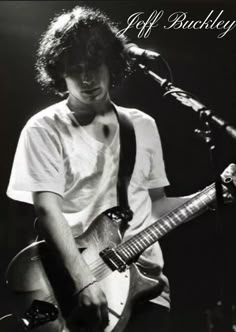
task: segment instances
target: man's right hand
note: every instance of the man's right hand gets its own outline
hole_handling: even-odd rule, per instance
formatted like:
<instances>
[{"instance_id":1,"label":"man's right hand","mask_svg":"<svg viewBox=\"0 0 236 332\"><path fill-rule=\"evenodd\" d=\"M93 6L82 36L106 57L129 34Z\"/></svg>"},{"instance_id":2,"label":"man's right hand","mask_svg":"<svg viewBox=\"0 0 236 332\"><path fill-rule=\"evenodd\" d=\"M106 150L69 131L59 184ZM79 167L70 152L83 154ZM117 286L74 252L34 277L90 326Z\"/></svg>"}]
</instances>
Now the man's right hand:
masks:
<instances>
[{"instance_id":1,"label":"man's right hand","mask_svg":"<svg viewBox=\"0 0 236 332\"><path fill-rule=\"evenodd\" d=\"M104 327L108 325L107 301L104 293L97 282L94 282L94 277L91 273L89 267L78 250L70 227L62 212L63 199L59 195L49 192L37 192L33 194L36 213L38 217L38 227L42 236L47 242L50 247L57 256L67 271L69 271L71 278L78 292L74 295L73 302L73 309L67 321L69 327L70 325L78 328L70 329L70 331L80 331L79 327L81 324L89 326L88 331L103 331Z\"/></svg>"},{"instance_id":2,"label":"man's right hand","mask_svg":"<svg viewBox=\"0 0 236 332\"><path fill-rule=\"evenodd\" d=\"M108 309L106 297L99 284L96 281L73 296L77 298L75 298L75 306L68 319L67 320L67 325L71 331L78 331L78 327L82 327L81 331L92 331L96 332L103 331L106 326L107 326L109 321L108 316Z\"/></svg>"}]
</instances>

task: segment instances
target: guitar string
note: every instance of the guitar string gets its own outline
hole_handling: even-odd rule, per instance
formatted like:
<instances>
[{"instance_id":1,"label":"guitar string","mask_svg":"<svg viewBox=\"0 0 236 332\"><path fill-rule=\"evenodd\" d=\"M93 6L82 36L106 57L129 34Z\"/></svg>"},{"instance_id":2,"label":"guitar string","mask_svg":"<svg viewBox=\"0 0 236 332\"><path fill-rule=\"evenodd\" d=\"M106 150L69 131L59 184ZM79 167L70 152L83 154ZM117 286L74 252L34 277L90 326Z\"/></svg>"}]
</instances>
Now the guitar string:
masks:
<instances>
[{"instance_id":1,"label":"guitar string","mask_svg":"<svg viewBox=\"0 0 236 332\"><path fill-rule=\"evenodd\" d=\"M163 228L162 232L157 226L155 221L151 226L150 226L146 228L146 229L143 235L138 234L133 238L132 238L126 242L126 247L120 247L120 253L124 254L123 253L125 249L126 253L128 256L131 250L131 254L133 254L132 250L135 251L135 250L136 249L131 247L136 244L138 248L139 244L140 246L139 240L141 243L147 241L149 243L150 243L150 239L148 237L149 233L154 233L154 235L160 235L161 237L165 235L167 232L180 224L177 219L179 211L175 211L170 212L170 214L161 218L164 220L159 220L159 226ZM176 209L181 211L182 212L183 207L184 208L188 209L189 205L195 201L195 203L199 205L201 203L206 206L209 202L207 202L207 200L211 201L215 199L212 196L212 190L214 186L214 183L207 187L197 195L181 206ZM167 221L171 221L174 225L174 227L170 227L170 229L166 229L163 224ZM202 197L203 195L207 197L206 198L205 201ZM204 207L203 205L202 208ZM158 232L159 234L156 233ZM119 245L118 248L119 250Z\"/></svg>"},{"instance_id":2,"label":"guitar string","mask_svg":"<svg viewBox=\"0 0 236 332\"><path fill-rule=\"evenodd\" d=\"M110 268L103 263L103 264L100 263L99 265L94 268L91 269L92 272L97 279L100 280L104 277L108 275L113 272L109 269Z\"/></svg>"},{"instance_id":3,"label":"guitar string","mask_svg":"<svg viewBox=\"0 0 236 332\"><path fill-rule=\"evenodd\" d=\"M100 279L108 274L112 272L109 267L104 263L106 262L101 261L101 258L98 258L90 264L89 265L90 269L97 279Z\"/></svg>"}]
</instances>

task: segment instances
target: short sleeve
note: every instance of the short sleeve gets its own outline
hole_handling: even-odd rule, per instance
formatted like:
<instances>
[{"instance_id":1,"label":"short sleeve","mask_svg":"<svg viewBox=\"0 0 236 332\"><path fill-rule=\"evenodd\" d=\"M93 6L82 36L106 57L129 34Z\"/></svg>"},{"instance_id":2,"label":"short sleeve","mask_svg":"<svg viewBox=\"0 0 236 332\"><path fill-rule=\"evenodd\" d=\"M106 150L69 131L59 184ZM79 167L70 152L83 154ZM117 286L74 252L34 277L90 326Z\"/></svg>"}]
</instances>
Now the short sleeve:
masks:
<instances>
[{"instance_id":1,"label":"short sleeve","mask_svg":"<svg viewBox=\"0 0 236 332\"><path fill-rule=\"evenodd\" d=\"M42 191L51 191L63 196L64 188L64 180L63 161L61 148L59 140L55 134L51 134L45 128L37 127L28 127L26 126L21 133L14 158L7 194L10 198L28 203L33 203L32 194L33 192Z\"/></svg>"},{"instance_id":2,"label":"short sleeve","mask_svg":"<svg viewBox=\"0 0 236 332\"><path fill-rule=\"evenodd\" d=\"M149 189L157 187L163 187L169 185L169 182L166 174L162 148L159 132L154 119L153 118L150 122L149 129L149 133L148 133L150 141L149 143L150 145L150 170L147 185Z\"/></svg>"}]
</instances>

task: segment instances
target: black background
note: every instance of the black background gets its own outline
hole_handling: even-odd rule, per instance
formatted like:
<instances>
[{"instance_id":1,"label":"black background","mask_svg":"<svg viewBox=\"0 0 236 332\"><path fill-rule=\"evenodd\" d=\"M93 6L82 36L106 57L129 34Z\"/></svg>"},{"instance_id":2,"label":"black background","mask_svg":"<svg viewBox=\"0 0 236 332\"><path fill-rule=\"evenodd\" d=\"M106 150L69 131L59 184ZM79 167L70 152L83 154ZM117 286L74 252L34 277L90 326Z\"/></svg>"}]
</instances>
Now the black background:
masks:
<instances>
[{"instance_id":1,"label":"black background","mask_svg":"<svg viewBox=\"0 0 236 332\"><path fill-rule=\"evenodd\" d=\"M78 4L86 4L103 10L123 28L127 25L126 20L133 12L144 11L142 19L146 20L155 9L165 11L164 17L159 26L152 29L148 38L137 38L138 30L134 28L126 33L129 38L143 48L149 48L161 53L163 58L167 61L173 72L175 86L189 91L199 98L202 103L232 125L236 124L235 108L236 104L235 96L235 46L236 28L221 39L216 37L222 30L163 30L164 20L174 11L188 11L188 19L203 20L213 8L215 18L223 8L222 20L236 20L233 2L227 1L150 2L139 4L133 1L1 1L0 6L0 54L1 92L0 97L1 113L0 122L1 180L0 193L1 209L0 232L0 316L11 312L10 295L4 284L4 272L10 259L32 239L34 214L31 206L11 201L5 195L17 141L21 130L27 119L36 112L59 99L55 96L42 92L35 81L34 62L38 39L46 28L51 17L63 9L69 9ZM165 259L165 271L171 283L173 309L178 331L184 331L183 325L192 320L192 327L199 323L200 315L222 298L222 289L228 292L227 298L232 297L235 304L235 261L234 249L235 225L235 205L223 208L220 220L216 221L215 213L209 212L179 228L162 239L161 243ZM127 79L122 88L116 90L113 97L115 102L122 105L136 107L153 116L156 120L161 136L167 172L171 184L166 193L171 196L187 195L203 188L214 180L208 146L194 134L194 129L203 126L197 113L173 100L163 97L159 85L139 71ZM230 163L235 161L235 142L225 134L215 130L216 156L215 168L218 174ZM161 61L154 68L159 75L169 79L168 72Z\"/></svg>"}]
</instances>

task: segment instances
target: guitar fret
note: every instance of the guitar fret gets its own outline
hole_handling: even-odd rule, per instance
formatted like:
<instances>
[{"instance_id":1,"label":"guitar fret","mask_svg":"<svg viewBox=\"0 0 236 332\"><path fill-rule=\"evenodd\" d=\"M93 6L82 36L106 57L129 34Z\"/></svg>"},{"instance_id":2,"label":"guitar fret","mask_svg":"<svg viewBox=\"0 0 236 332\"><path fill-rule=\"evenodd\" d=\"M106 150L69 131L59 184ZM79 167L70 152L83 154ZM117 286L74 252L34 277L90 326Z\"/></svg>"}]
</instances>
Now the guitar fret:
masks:
<instances>
[{"instance_id":1,"label":"guitar fret","mask_svg":"<svg viewBox=\"0 0 236 332\"><path fill-rule=\"evenodd\" d=\"M202 203L201 196L197 197L197 198L195 202L196 207L199 208L200 207ZM205 196L205 195L204 194L204 196Z\"/></svg>"},{"instance_id":2,"label":"guitar fret","mask_svg":"<svg viewBox=\"0 0 236 332\"><path fill-rule=\"evenodd\" d=\"M202 205L204 206L206 204L203 204L204 200L200 199L202 198L200 197L196 200L196 204L195 202L196 206L197 210L198 209L203 206Z\"/></svg>"},{"instance_id":3,"label":"guitar fret","mask_svg":"<svg viewBox=\"0 0 236 332\"><path fill-rule=\"evenodd\" d=\"M148 237L148 233L147 231L144 235L144 239L148 245L150 242Z\"/></svg>"},{"instance_id":4,"label":"guitar fret","mask_svg":"<svg viewBox=\"0 0 236 332\"><path fill-rule=\"evenodd\" d=\"M148 242L151 243L152 243L153 239L153 237L149 234L151 233L147 232L147 236L146 234Z\"/></svg>"},{"instance_id":5,"label":"guitar fret","mask_svg":"<svg viewBox=\"0 0 236 332\"><path fill-rule=\"evenodd\" d=\"M171 229L176 226L176 222L174 221L174 217L173 216L169 216L168 219L168 220L170 224L170 229Z\"/></svg>"},{"instance_id":6,"label":"guitar fret","mask_svg":"<svg viewBox=\"0 0 236 332\"><path fill-rule=\"evenodd\" d=\"M203 201L200 196L199 198L198 196L198 198L195 203L195 208L198 210L203 207L207 205L206 203L205 205L205 198Z\"/></svg>"},{"instance_id":7,"label":"guitar fret","mask_svg":"<svg viewBox=\"0 0 236 332\"><path fill-rule=\"evenodd\" d=\"M185 218L189 217L188 216L188 215L185 210L181 209L180 212L183 216Z\"/></svg>"},{"instance_id":8,"label":"guitar fret","mask_svg":"<svg viewBox=\"0 0 236 332\"><path fill-rule=\"evenodd\" d=\"M164 220L165 227L166 225L167 230L171 230L172 227L171 226L168 220L167 221L167 217L165 221Z\"/></svg>"},{"instance_id":9,"label":"guitar fret","mask_svg":"<svg viewBox=\"0 0 236 332\"><path fill-rule=\"evenodd\" d=\"M179 210L177 213L173 213L173 222L175 219L174 225L175 223L175 227L179 222L182 222L182 219L179 215Z\"/></svg>"},{"instance_id":10,"label":"guitar fret","mask_svg":"<svg viewBox=\"0 0 236 332\"><path fill-rule=\"evenodd\" d=\"M147 229L147 233L151 240L151 241L155 240L156 237L154 236L153 238L153 231L151 229ZM155 233L154 234L155 236Z\"/></svg>"},{"instance_id":11,"label":"guitar fret","mask_svg":"<svg viewBox=\"0 0 236 332\"><path fill-rule=\"evenodd\" d=\"M131 244L129 244L129 248L132 254L135 255L137 254L137 250L135 250L134 246L133 248Z\"/></svg>"},{"instance_id":12,"label":"guitar fret","mask_svg":"<svg viewBox=\"0 0 236 332\"><path fill-rule=\"evenodd\" d=\"M131 249L129 245L126 245L126 251L128 252L129 258L133 256L131 255L135 254L133 253L132 248Z\"/></svg>"},{"instance_id":13,"label":"guitar fret","mask_svg":"<svg viewBox=\"0 0 236 332\"><path fill-rule=\"evenodd\" d=\"M204 195L199 197L199 199L202 204L203 205L207 206L207 202L208 204L210 203L205 201L209 198L208 197L206 194ZM206 197L204 198L203 196L204 196Z\"/></svg>"},{"instance_id":14,"label":"guitar fret","mask_svg":"<svg viewBox=\"0 0 236 332\"><path fill-rule=\"evenodd\" d=\"M148 228L148 229L153 236L154 234L155 238L157 235L155 231L155 228L153 227L152 227ZM154 228L154 229L153 230L153 228Z\"/></svg>"},{"instance_id":15,"label":"guitar fret","mask_svg":"<svg viewBox=\"0 0 236 332\"><path fill-rule=\"evenodd\" d=\"M163 236L166 232L166 230L162 223L160 223L159 225L163 230L164 232Z\"/></svg>"},{"instance_id":16,"label":"guitar fret","mask_svg":"<svg viewBox=\"0 0 236 332\"><path fill-rule=\"evenodd\" d=\"M146 243L144 238L143 237L140 237L139 241L140 240L143 245L144 243L145 248L146 247ZM148 244L149 244L149 243L148 242Z\"/></svg>"},{"instance_id":17,"label":"guitar fret","mask_svg":"<svg viewBox=\"0 0 236 332\"><path fill-rule=\"evenodd\" d=\"M139 252L140 248L141 250L140 245L137 241L133 241L132 245L138 249Z\"/></svg>"},{"instance_id":18,"label":"guitar fret","mask_svg":"<svg viewBox=\"0 0 236 332\"><path fill-rule=\"evenodd\" d=\"M190 205L189 205L187 207L186 205L186 209L190 212L191 215L194 211L195 207L194 207Z\"/></svg>"},{"instance_id":19,"label":"guitar fret","mask_svg":"<svg viewBox=\"0 0 236 332\"><path fill-rule=\"evenodd\" d=\"M118 247L117 249L119 253L122 257L124 259L127 261L131 258L139 253L140 249L140 245L137 240L136 237L132 242L131 244L130 240L128 240L124 243L123 243L122 247Z\"/></svg>"},{"instance_id":20,"label":"guitar fret","mask_svg":"<svg viewBox=\"0 0 236 332\"><path fill-rule=\"evenodd\" d=\"M155 229L153 229L154 227L152 226L150 227L146 230L149 235L149 236L151 240L150 244L151 242L151 244L155 242L157 238L157 232L156 234Z\"/></svg>"},{"instance_id":21,"label":"guitar fret","mask_svg":"<svg viewBox=\"0 0 236 332\"><path fill-rule=\"evenodd\" d=\"M199 197L196 201L191 204L191 207L192 211L197 210L201 207L200 206Z\"/></svg>"},{"instance_id":22,"label":"guitar fret","mask_svg":"<svg viewBox=\"0 0 236 332\"><path fill-rule=\"evenodd\" d=\"M131 257L129 253L125 247L120 247L118 248L117 249L117 250L121 257L126 261L128 261Z\"/></svg>"},{"instance_id":23,"label":"guitar fret","mask_svg":"<svg viewBox=\"0 0 236 332\"><path fill-rule=\"evenodd\" d=\"M151 243L152 245L153 239L151 239L151 242L148 237L148 233L146 229L142 236L137 236L138 242L139 240L139 244L141 248L142 249L139 251L145 250L143 249L147 248Z\"/></svg>"},{"instance_id":24,"label":"guitar fret","mask_svg":"<svg viewBox=\"0 0 236 332\"><path fill-rule=\"evenodd\" d=\"M163 235L161 231L158 227L158 226L154 224L153 227L155 227L155 229L160 235L161 237Z\"/></svg>"}]
</instances>

